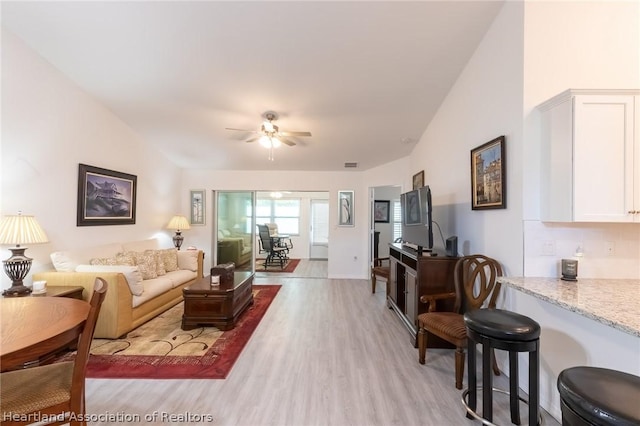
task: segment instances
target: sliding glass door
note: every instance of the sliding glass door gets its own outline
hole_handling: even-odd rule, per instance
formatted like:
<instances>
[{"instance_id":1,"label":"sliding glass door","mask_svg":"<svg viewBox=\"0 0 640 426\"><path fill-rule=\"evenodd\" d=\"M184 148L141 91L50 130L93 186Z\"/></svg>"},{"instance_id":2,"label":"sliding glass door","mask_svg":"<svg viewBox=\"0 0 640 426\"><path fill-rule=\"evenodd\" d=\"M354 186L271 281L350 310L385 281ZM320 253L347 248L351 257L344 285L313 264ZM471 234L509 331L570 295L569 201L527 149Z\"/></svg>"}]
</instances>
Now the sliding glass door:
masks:
<instances>
[{"instance_id":1,"label":"sliding glass door","mask_svg":"<svg viewBox=\"0 0 640 426\"><path fill-rule=\"evenodd\" d=\"M254 191L215 191L216 209L215 207L216 227L215 231L217 245L215 264L234 262L237 270L254 271L254 264L255 226L253 209L254 203Z\"/></svg>"}]
</instances>

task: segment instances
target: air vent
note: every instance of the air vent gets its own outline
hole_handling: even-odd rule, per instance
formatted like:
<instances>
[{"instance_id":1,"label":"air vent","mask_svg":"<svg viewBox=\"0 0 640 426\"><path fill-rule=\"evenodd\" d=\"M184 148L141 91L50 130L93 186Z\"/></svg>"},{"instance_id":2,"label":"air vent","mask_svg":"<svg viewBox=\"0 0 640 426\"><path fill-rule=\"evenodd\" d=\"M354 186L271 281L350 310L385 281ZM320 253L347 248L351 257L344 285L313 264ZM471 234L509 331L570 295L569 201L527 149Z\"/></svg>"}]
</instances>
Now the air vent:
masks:
<instances>
[{"instance_id":1,"label":"air vent","mask_svg":"<svg viewBox=\"0 0 640 426\"><path fill-rule=\"evenodd\" d=\"M358 167L358 163L356 162L345 162L344 165L345 168L356 168Z\"/></svg>"}]
</instances>

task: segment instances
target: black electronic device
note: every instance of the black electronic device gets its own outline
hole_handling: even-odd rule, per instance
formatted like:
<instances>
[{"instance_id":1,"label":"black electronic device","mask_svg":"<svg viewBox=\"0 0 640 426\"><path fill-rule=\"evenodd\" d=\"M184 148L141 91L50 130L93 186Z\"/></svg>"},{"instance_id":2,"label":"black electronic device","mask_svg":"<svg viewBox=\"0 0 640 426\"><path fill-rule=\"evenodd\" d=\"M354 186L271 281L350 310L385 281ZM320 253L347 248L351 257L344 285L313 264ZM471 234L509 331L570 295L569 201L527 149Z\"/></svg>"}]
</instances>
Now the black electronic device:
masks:
<instances>
[{"instance_id":1,"label":"black electronic device","mask_svg":"<svg viewBox=\"0 0 640 426\"><path fill-rule=\"evenodd\" d=\"M401 220L402 240L407 243L417 246L418 254L420 254L424 251L430 251L433 247L432 212L432 207L431 192L429 186L424 187L401 194L401 202L402 216Z\"/></svg>"},{"instance_id":2,"label":"black electronic device","mask_svg":"<svg viewBox=\"0 0 640 426\"><path fill-rule=\"evenodd\" d=\"M457 236L452 236L446 240L446 255L450 257L456 257L458 254L458 250L457 246L458 242Z\"/></svg>"}]
</instances>

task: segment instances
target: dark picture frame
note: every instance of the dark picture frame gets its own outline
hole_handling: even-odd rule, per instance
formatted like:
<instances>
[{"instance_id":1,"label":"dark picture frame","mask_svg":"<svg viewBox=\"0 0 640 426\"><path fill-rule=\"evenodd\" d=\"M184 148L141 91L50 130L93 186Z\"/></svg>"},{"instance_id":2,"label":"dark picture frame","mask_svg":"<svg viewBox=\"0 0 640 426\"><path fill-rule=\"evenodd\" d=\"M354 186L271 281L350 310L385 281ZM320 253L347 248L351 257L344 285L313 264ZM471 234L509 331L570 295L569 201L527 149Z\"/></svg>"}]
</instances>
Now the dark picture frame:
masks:
<instances>
[{"instance_id":1,"label":"dark picture frame","mask_svg":"<svg viewBox=\"0 0 640 426\"><path fill-rule=\"evenodd\" d=\"M505 136L500 136L482 145L471 150L471 170L472 210L495 209L502 209L506 208L506 160L505 149L506 141Z\"/></svg>"},{"instance_id":2,"label":"dark picture frame","mask_svg":"<svg viewBox=\"0 0 640 426\"><path fill-rule=\"evenodd\" d=\"M137 176L79 163L77 209L77 226L94 226L135 224L136 216Z\"/></svg>"},{"instance_id":3,"label":"dark picture frame","mask_svg":"<svg viewBox=\"0 0 640 426\"><path fill-rule=\"evenodd\" d=\"M413 175L412 180L412 189L415 190L423 187L424 185L424 170L423 170Z\"/></svg>"},{"instance_id":4,"label":"dark picture frame","mask_svg":"<svg viewBox=\"0 0 640 426\"><path fill-rule=\"evenodd\" d=\"M374 223L389 223L390 219L390 200L374 200Z\"/></svg>"}]
</instances>

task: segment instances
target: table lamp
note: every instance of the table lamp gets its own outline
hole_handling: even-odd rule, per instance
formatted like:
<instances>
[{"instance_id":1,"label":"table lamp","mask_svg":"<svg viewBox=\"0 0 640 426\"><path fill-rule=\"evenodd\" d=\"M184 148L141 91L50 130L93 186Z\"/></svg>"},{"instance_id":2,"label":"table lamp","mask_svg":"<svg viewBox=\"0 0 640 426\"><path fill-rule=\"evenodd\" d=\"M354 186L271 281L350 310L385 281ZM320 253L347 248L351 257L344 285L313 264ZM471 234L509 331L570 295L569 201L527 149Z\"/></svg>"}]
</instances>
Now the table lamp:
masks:
<instances>
[{"instance_id":1,"label":"table lamp","mask_svg":"<svg viewBox=\"0 0 640 426\"><path fill-rule=\"evenodd\" d=\"M189 230L190 226L188 221L186 217L181 215L175 215L170 221L166 229L176 230L176 233L173 238L173 242L175 247L179 250L183 242L184 238L181 234L182 230Z\"/></svg>"},{"instance_id":2,"label":"table lamp","mask_svg":"<svg viewBox=\"0 0 640 426\"><path fill-rule=\"evenodd\" d=\"M11 257L3 261L4 271L12 281L11 287L3 292L3 296L25 296L31 294L31 288L24 286L23 281L31 267L33 258L26 257L24 253L27 247L20 247L21 244L33 244L48 243L48 238L44 231L36 220L34 216L23 215L19 211L17 215L9 215L4 217L0 222L0 244L6 245L15 243L16 247L8 249L13 253Z\"/></svg>"}]
</instances>

